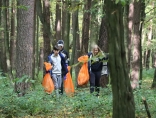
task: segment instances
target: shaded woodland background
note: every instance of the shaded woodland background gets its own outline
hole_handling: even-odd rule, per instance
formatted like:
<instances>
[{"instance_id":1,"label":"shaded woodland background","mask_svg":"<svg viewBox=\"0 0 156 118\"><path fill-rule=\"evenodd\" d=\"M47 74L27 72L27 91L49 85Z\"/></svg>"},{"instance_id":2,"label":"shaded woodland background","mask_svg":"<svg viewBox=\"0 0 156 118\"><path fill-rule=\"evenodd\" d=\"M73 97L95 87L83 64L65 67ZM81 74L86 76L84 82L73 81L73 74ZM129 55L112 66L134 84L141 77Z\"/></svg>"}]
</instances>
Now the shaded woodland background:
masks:
<instances>
[{"instance_id":1,"label":"shaded woodland background","mask_svg":"<svg viewBox=\"0 0 156 118\"><path fill-rule=\"evenodd\" d=\"M3 76L7 76L12 84L15 93L19 96L25 96L33 86L37 85L37 81L39 81L39 77L41 78L44 76L39 76L39 72L44 74L44 67L43 62L47 61L47 57L52 50L52 46L56 44L57 40L63 39L65 43L65 49L70 53L70 64L72 67L73 80L75 84L75 88L77 88L77 83L76 78L80 68L80 65L75 65L78 63L77 58L80 56L85 54L91 50L91 45L97 43L104 52L109 54L109 60L108 65L110 73L108 77L102 77L101 86L105 88L107 84L111 85L112 94L113 118L135 118L135 106L134 91L142 88L143 74L143 70L155 69L150 87L152 88L156 88L156 57L155 24L156 2L153 0L108 0L48 0L24 0L20 1L12 0L0 0L0 68Z\"/></svg>"}]
</instances>

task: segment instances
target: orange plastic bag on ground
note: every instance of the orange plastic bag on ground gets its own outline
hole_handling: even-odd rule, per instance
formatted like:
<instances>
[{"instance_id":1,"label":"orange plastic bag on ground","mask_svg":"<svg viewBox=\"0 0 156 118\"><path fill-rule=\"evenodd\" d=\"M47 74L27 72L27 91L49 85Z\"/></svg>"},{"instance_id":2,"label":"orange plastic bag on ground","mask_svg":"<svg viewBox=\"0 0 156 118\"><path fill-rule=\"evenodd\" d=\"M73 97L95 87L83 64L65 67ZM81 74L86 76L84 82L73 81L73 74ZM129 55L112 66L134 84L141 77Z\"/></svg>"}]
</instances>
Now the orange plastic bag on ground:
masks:
<instances>
[{"instance_id":1,"label":"orange plastic bag on ground","mask_svg":"<svg viewBox=\"0 0 156 118\"><path fill-rule=\"evenodd\" d=\"M50 73L46 73L42 81L42 86L43 86L46 93L51 94L52 93L54 89L54 85L52 79L50 75Z\"/></svg>"},{"instance_id":2,"label":"orange plastic bag on ground","mask_svg":"<svg viewBox=\"0 0 156 118\"><path fill-rule=\"evenodd\" d=\"M50 63L46 62L44 62L45 67L46 71L48 71L52 69L52 65Z\"/></svg>"},{"instance_id":3,"label":"orange plastic bag on ground","mask_svg":"<svg viewBox=\"0 0 156 118\"><path fill-rule=\"evenodd\" d=\"M70 66L66 67L68 68L68 73L66 75L66 79L64 81L64 87L66 94L71 95L75 92L74 87L74 83L73 85L72 78L70 72Z\"/></svg>"},{"instance_id":4,"label":"orange plastic bag on ground","mask_svg":"<svg viewBox=\"0 0 156 118\"><path fill-rule=\"evenodd\" d=\"M84 85L88 83L89 79L88 65L88 56L86 55L84 56L82 56L78 58L79 63L80 62L83 62L82 68L81 66L79 73L78 74L77 82L78 80L78 85Z\"/></svg>"}]
</instances>

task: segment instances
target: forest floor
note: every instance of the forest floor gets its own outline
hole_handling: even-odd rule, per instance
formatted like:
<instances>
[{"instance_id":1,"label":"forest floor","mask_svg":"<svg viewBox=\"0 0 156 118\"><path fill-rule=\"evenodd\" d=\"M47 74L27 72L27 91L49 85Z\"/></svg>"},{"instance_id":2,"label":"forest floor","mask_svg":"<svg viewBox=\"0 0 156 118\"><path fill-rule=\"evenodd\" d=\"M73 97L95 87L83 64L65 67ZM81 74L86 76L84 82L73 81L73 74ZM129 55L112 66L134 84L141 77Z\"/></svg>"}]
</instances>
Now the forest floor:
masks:
<instances>
[{"instance_id":1,"label":"forest floor","mask_svg":"<svg viewBox=\"0 0 156 118\"><path fill-rule=\"evenodd\" d=\"M41 82L42 79L38 80L37 84L35 84L36 86L24 96L22 97L17 97L17 96L14 92L14 91L13 87L8 79L0 76L0 85L1 83L0 90L0 98L1 96L0 103L0 118L112 118L112 95L111 86L108 86L108 88L101 88L100 92L100 96L98 97L89 93L89 86L82 88L76 88L76 95L72 96L63 95L58 98L59 97L56 97L54 91L53 93L49 95L44 92L42 87ZM135 110L136 118L148 118L147 113L145 107L143 103L143 98L146 99L147 104L150 112L151 118L156 118L156 90L151 88L154 73L154 69L149 69L151 70L144 70L143 72L143 76L141 89L134 90Z\"/></svg>"}]
</instances>

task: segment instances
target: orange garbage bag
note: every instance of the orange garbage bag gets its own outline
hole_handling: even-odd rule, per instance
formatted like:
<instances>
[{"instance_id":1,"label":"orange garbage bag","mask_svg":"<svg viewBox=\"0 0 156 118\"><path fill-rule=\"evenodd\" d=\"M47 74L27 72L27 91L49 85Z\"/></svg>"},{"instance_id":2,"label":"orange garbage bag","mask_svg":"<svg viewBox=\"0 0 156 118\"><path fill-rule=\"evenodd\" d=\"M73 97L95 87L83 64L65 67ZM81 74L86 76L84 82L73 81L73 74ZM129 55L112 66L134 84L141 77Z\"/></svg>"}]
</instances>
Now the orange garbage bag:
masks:
<instances>
[{"instance_id":1,"label":"orange garbage bag","mask_svg":"<svg viewBox=\"0 0 156 118\"><path fill-rule=\"evenodd\" d=\"M83 55L85 56L80 56L78 59L79 62L88 62L88 55Z\"/></svg>"},{"instance_id":2,"label":"orange garbage bag","mask_svg":"<svg viewBox=\"0 0 156 118\"><path fill-rule=\"evenodd\" d=\"M75 91L74 89L74 85L72 81L72 78L70 72L70 68L72 67L68 66L67 69L68 67L68 73L66 75L66 79L64 81L64 87L66 94L72 95Z\"/></svg>"},{"instance_id":3,"label":"orange garbage bag","mask_svg":"<svg viewBox=\"0 0 156 118\"><path fill-rule=\"evenodd\" d=\"M54 84L50 75L50 73L46 73L42 81L42 86L43 86L46 93L51 94L53 92L54 88Z\"/></svg>"},{"instance_id":4,"label":"orange garbage bag","mask_svg":"<svg viewBox=\"0 0 156 118\"><path fill-rule=\"evenodd\" d=\"M78 61L83 62L84 62L81 68L80 67L80 72L79 70L77 81L78 81L78 85L84 85L88 83L89 79L88 65L88 56L82 56L78 58Z\"/></svg>"},{"instance_id":5,"label":"orange garbage bag","mask_svg":"<svg viewBox=\"0 0 156 118\"><path fill-rule=\"evenodd\" d=\"M52 69L52 65L50 63L46 62L44 62L45 67L46 71L48 71Z\"/></svg>"}]
</instances>

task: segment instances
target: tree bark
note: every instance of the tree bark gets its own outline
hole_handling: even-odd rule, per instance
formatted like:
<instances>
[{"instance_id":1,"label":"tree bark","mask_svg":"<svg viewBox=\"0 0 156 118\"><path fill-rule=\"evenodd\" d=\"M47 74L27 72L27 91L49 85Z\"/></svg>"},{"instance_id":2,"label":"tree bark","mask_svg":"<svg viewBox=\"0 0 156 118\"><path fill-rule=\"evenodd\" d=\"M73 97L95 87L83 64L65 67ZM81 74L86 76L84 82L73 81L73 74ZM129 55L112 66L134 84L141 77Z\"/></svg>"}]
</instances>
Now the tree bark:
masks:
<instances>
[{"instance_id":1,"label":"tree bark","mask_svg":"<svg viewBox=\"0 0 156 118\"><path fill-rule=\"evenodd\" d=\"M17 5L20 6L22 6L20 5L28 7L25 9L18 9L17 12L17 38L16 47L17 45L16 52L16 78L17 78L22 81L18 82L16 82L15 86L15 90L18 94L18 96L22 96L26 94L26 89L27 91L31 84L28 82L25 81L28 79L32 79L33 75L32 71L33 65L33 47L34 29L34 9L35 1L33 0L28 0L30 1L24 0L20 1L17 1ZM21 78L24 76L26 76L25 78Z\"/></svg>"},{"instance_id":2,"label":"tree bark","mask_svg":"<svg viewBox=\"0 0 156 118\"><path fill-rule=\"evenodd\" d=\"M82 36L82 41L81 48L82 54L84 54L88 52L88 47L89 37L89 33L90 19L90 11L89 11L91 7L91 0L86 0L88 1L84 0L85 3L84 8L83 21Z\"/></svg>"},{"instance_id":3,"label":"tree bark","mask_svg":"<svg viewBox=\"0 0 156 118\"><path fill-rule=\"evenodd\" d=\"M0 26L2 26L3 30L1 30L0 35L0 55L1 53L0 60L1 61L0 64L1 62L0 66L2 67L0 67L4 73L7 73L8 72L7 57L7 52L8 54L7 50L8 52L7 48L8 50L7 39L7 30L6 32L7 28L7 24L6 20L7 22L7 17L6 10L2 10L1 12L1 16L2 18L0 20ZM5 7L6 6L6 2L7 1L3 0L1 1L1 5Z\"/></svg>"},{"instance_id":4,"label":"tree bark","mask_svg":"<svg viewBox=\"0 0 156 118\"><path fill-rule=\"evenodd\" d=\"M131 85L133 89L135 89L139 87L139 81L140 65L140 48L141 44L140 46L141 40L140 31L139 26L140 28L140 9L141 5L140 3L142 2L138 1L139 2L135 1L134 2L134 13L135 11L134 18L134 28L133 33L134 31L133 36L133 49L132 54L133 56L132 61L131 65L132 64L131 80Z\"/></svg>"},{"instance_id":5,"label":"tree bark","mask_svg":"<svg viewBox=\"0 0 156 118\"><path fill-rule=\"evenodd\" d=\"M133 92L130 84L130 80L128 74L128 67L126 61L126 55L124 42L123 17L123 10L124 12L123 6L119 3L115 3L114 1L106 0L105 0L106 14L107 27L108 31L109 47L109 58L110 74L112 87L113 99L113 118L135 118L135 108Z\"/></svg>"},{"instance_id":6,"label":"tree bark","mask_svg":"<svg viewBox=\"0 0 156 118\"><path fill-rule=\"evenodd\" d=\"M68 6L70 6L70 2L67 0L65 4L65 8L66 8L63 13L64 13L65 20L62 20L62 26L64 22L64 29L63 27L64 31L62 29L62 34L63 32L62 37L63 37L62 40L63 38L65 43L64 46L65 50L69 53L69 48L70 42L69 38L70 39L69 35L70 37L70 23L71 15L68 9L67 10Z\"/></svg>"},{"instance_id":7,"label":"tree bark","mask_svg":"<svg viewBox=\"0 0 156 118\"><path fill-rule=\"evenodd\" d=\"M81 54L80 53L80 37L78 31L79 33L79 22L78 17L79 19L78 15L79 17L78 11L79 13L79 9L78 9L74 11L72 15L72 25L73 33L72 31L73 37L73 43L71 44L73 44L72 48L73 46L72 50L71 63L69 64L73 65L75 62L75 64L78 63L78 56L79 58ZM80 69L80 65L78 65L74 67L75 68L71 70L75 71L75 76L76 78L74 84L75 82L75 87L76 87L78 86L77 81L77 79L78 73ZM77 4L75 4L77 0L73 1L75 2L72 2L72 6L75 7L79 8L79 7L75 5Z\"/></svg>"},{"instance_id":8,"label":"tree bark","mask_svg":"<svg viewBox=\"0 0 156 118\"><path fill-rule=\"evenodd\" d=\"M108 34L107 29L107 25L106 27L107 22L106 21L106 17L103 16L102 19L101 23L99 36L98 45L101 49L103 51L106 53L108 53L108 48L109 50L108 43L108 37L107 32ZM103 75L104 76L101 76L100 83L101 87L103 87L104 88L105 86L106 88L109 83L109 75ZM103 7L103 14L104 12L104 5ZM107 66L108 68L108 65Z\"/></svg>"},{"instance_id":9,"label":"tree bark","mask_svg":"<svg viewBox=\"0 0 156 118\"><path fill-rule=\"evenodd\" d=\"M156 66L155 69L154 76L151 88L156 88Z\"/></svg>"},{"instance_id":10,"label":"tree bark","mask_svg":"<svg viewBox=\"0 0 156 118\"><path fill-rule=\"evenodd\" d=\"M88 50L91 50L91 46L98 43L99 29L98 14L97 14L99 9L98 4L97 6L98 2L99 1L93 0L91 4L92 13L91 14L90 29L90 34L89 47L90 49Z\"/></svg>"},{"instance_id":11,"label":"tree bark","mask_svg":"<svg viewBox=\"0 0 156 118\"><path fill-rule=\"evenodd\" d=\"M10 40L10 61L11 71L15 69L15 65L16 53L16 37L15 39L16 35L15 30L16 32L15 27L15 7L14 3L15 5L15 0L12 0L12 4L11 15L12 13L11 18L11 25Z\"/></svg>"},{"instance_id":12,"label":"tree bark","mask_svg":"<svg viewBox=\"0 0 156 118\"><path fill-rule=\"evenodd\" d=\"M48 0L44 0L43 3L43 10L42 12L42 7L41 0L36 0L37 13L43 26L43 41L44 39L43 43L44 42L43 46L44 56L44 61L48 61L47 58L51 51L50 40L52 39L50 24L50 1Z\"/></svg>"},{"instance_id":13,"label":"tree bark","mask_svg":"<svg viewBox=\"0 0 156 118\"><path fill-rule=\"evenodd\" d=\"M55 0L57 1L56 6L56 14L55 27L55 39L53 40L57 40L56 41L61 39L62 37L62 25L61 21L62 23L61 18L61 10L60 6L61 8L60 1L61 0Z\"/></svg>"}]
</instances>

